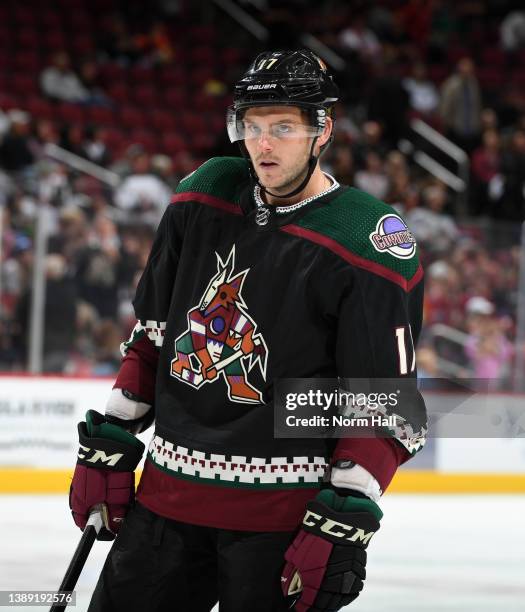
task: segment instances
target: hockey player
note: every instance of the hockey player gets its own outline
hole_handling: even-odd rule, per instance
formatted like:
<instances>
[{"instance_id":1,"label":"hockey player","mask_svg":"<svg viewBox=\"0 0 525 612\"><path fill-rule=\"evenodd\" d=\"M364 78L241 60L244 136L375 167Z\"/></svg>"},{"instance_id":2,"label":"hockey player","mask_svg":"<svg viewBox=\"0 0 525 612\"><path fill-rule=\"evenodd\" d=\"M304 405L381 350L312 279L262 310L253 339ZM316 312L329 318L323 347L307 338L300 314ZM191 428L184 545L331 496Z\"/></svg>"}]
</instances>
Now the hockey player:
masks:
<instances>
[{"instance_id":1,"label":"hockey player","mask_svg":"<svg viewBox=\"0 0 525 612\"><path fill-rule=\"evenodd\" d=\"M382 517L378 503L399 465L423 446L425 427L406 426L397 438L286 439L273 436L274 379L323 377L390 378L415 376L414 344L420 332L422 313L422 273L414 240L402 219L386 204L338 182L319 168L319 157L332 139L337 89L322 60L308 50L261 53L237 85L227 119L229 138L240 145L243 158L213 158L181 181L163 217L133 303L138 321L130 339L122 345L123 362L103 416L91 410L79 426L80 450L69 499L76 524L83 529L91 506L101 503L107 506L106 537L116 537L93 595L89 611L210 611L218 600L221 612L277 612L288 609L293 595L297 612L338 610L359 596L365 576L366 548ZM155 430L136 495L133 474L144 447L133 435L147 428L155 419Z\"/></svg>"}]
</instances>

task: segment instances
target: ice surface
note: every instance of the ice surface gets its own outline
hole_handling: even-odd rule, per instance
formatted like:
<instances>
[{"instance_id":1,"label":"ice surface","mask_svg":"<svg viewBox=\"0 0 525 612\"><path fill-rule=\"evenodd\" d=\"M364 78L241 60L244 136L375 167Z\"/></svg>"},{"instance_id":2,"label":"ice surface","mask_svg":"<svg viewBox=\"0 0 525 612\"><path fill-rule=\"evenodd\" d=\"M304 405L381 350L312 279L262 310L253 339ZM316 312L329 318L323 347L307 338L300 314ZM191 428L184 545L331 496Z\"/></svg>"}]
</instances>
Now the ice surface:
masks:
<instances>
[{"instance_id":1,"label":"ice surface","mask_svg":"<svg viewBox=\"0 0 525 612\"><path fill-rule=\"evenodd\" d=\"M477 612L503 609L507 612L525 612L525 496L388 495L380 502L385 515L380 530L369 547L368 577L363 595L345 610L349 612L421 612L456 611ZM0 590L56 590L78 541L80 533L73 525L65 496L14 496L0 495ZM111 543L96 542L77 585L77 604L71 611L85 612L93 588ZM42 612L46 607L27 607L15 608L24 612Z\"/></svg>"}]
</instances>

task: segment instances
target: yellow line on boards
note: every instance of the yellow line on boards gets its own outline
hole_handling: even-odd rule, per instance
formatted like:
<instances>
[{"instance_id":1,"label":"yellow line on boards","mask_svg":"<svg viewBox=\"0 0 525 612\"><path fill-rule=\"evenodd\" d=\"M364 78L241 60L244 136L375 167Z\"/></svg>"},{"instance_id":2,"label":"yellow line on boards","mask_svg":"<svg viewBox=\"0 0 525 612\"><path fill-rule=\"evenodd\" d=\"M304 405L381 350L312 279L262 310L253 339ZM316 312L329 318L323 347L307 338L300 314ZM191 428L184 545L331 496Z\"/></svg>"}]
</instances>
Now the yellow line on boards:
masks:
<instances>
[{"instance_id":1,"label":"yellow line on boards","mask_svg":"<svg viewBox=\"0 0 525 612\"><path fill-rule=\"evenodd\" d=\"M497 473L441 473L434 471L407 470L398 470L388 489L388 493L425 493L429 494L444 493L474 493L497 493L502 494L525 493L525 475L519 474Z\"/></svg>"},{"instance_id":2,"label":"yellow line on boards","mask_svg":"<svg viewBox=\"0 0 525 612\"><path fill-rule=\"evenodd\" d=\"M441 473L433 471L407 470L399 470L388 489L388 493L423 493L428 494L449 493L497 493L504 494L520 493L525 494L525 475L518 474L484 473ZM50 470L3 468L0 472L0 494L35 494L66 493L69 489L73 470Z\"/></svg>"},{"instance_id":3,"label":"yellow line on boards","mask_svg":"<svg viewBox=\"0 0 525 612\"><path fill-rule=\"evenodd\" d=\"M21 493L59 493L68 492L74 470L50 470L30 469L4 468L0 470L0 493L8 494Z\"/></svg>"}]
</instances>

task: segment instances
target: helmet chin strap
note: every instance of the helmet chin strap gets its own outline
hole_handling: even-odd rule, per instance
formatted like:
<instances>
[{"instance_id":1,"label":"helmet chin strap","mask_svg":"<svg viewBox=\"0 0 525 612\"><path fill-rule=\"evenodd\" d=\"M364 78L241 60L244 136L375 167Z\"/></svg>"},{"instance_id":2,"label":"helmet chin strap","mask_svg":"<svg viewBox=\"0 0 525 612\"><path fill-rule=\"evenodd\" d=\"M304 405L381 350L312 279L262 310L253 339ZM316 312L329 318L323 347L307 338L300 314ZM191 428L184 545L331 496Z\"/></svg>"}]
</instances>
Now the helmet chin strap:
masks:
<instances>
[{"instance_id":1,"label":"helmet chin strap","mask_svg":"<svg viewBox=\"0 0 525 612\"><path fill-rule=\"evenodd\" d=\"M284 195L275 194L271 192L262 185L256 173L245 146L242 142L241 150L243 155L248 159L250 171L253 180L260 186L262 192L270 195L273 197L285 199L298 194L306 187L315 169L318 159L318 157L313 154L313 150L318 137L315 137L312 142L309 159L307 166L307 171L305 177L298 187Z\"/></svg>"}]
</instances>

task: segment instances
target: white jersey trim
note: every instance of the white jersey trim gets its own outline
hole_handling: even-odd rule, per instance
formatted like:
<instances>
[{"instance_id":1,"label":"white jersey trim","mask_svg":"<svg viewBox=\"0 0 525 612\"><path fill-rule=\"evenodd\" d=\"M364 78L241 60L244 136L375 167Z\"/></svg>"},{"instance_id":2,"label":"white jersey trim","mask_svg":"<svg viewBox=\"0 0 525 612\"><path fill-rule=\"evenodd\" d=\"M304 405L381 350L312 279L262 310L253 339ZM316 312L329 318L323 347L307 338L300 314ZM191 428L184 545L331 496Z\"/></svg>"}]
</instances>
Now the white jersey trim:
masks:
<instances>
[{"instance_id":1,"label":"white jersey trim","mask_svg":"<svg viewBox=\"0 0 525 612\"><path fill-rule=\"evenodd\" d=\"M163 344L166 326L166 322L159 322L151 320L147 320L145 321L138 321L132 331L129 339L120 345L120 351L123 357L125 356L130 346L140 338L143 333L154 343L157 348L161 348Z\"/></svg>"},{"instance_id":2,"label":"white jersey trim","mask_svg":"<svg viewBox=\"0 0 525 612\"><path fill-rule=\"evenodd\" d=\"M159 466L167 469L183 477L192 477L197 479L262 486L266 485L311 483L315 485L319 484L322 480L327 467L327 463L324 457L278 457L266 458L239 456L230 456L208 453L177 446L155 435L150 444L148 451L151 459Z\"/></svg>"}]
</instances>

